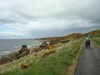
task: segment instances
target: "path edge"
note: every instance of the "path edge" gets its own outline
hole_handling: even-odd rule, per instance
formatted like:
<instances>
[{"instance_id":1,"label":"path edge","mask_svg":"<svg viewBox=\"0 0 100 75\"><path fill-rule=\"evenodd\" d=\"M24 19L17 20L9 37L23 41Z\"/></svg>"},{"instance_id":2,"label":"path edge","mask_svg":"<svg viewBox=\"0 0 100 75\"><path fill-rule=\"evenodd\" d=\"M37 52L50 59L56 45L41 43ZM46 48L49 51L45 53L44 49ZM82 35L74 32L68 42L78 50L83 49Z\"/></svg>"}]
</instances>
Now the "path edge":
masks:
<instances>
[{"instance_id":1,"label":"path edge","mask_svg":"<svg viewBox=\"0 0 100 75\"><path fill-rule=\"evenodd\" d=\"M83 41L80 47L79 51L76 56L74 60L73 61L72 65L69 67L67 75L75 75L75 74L78 64L82 50L83 44L84 46L84 41Z\"/></svg>"}]
</instances>

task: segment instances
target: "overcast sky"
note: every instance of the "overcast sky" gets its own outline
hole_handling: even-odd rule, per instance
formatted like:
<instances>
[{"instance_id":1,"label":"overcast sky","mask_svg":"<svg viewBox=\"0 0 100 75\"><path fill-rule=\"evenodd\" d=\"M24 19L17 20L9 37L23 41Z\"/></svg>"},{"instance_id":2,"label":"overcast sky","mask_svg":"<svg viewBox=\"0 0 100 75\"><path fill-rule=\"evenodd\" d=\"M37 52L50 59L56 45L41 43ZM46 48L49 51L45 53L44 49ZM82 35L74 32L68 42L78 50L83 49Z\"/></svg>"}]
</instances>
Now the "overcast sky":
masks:
<instances>
[{"instance_id":1,"label":"overcast sky","mask_svg":"<svg viewBox=\"0 0 100 75\"><path fill-rule=\"evenodd\" d=\"M96 29L100 29L100 0L0 0L0 39L7 39L31 38L43 37L56 36L61 36L66 35L71 33L80 32L87 32Z\"/></svg>"}]
</instances>

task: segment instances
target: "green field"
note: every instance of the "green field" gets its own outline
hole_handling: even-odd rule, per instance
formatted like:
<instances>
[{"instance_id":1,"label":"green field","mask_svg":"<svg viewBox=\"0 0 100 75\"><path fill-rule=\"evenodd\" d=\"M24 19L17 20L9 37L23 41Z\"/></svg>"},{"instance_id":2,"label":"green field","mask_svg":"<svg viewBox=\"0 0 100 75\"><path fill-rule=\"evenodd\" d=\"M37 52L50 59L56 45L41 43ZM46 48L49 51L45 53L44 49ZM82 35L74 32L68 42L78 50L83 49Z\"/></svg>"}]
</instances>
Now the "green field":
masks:
<instances>
[{"instance_id":1,"label":"green field","mask_svg":"<svg viewBox=\"0 0 100 75\"><path fill-rule=\"evenodd\" d=\"M0 66L0 75L67 75L68 68L69 68L76 56L80 49L80 47L82 43L83 40L82 39L78 39L80 40L71 41L67 43L61 44L57 44L56 47L51 50L48 49L44 50L41 51L36 53L37 54L29 54L29 55L22 58L18 60L16 60L12 62ZM27 64L29 64L29 67L26 69L21 69L20 65L24 63ZM52 51L55 50L55 53L53 53L48 56L44 58L43 57L44 53L48 53L48 52Z\"/></svg>"}]
</instances>

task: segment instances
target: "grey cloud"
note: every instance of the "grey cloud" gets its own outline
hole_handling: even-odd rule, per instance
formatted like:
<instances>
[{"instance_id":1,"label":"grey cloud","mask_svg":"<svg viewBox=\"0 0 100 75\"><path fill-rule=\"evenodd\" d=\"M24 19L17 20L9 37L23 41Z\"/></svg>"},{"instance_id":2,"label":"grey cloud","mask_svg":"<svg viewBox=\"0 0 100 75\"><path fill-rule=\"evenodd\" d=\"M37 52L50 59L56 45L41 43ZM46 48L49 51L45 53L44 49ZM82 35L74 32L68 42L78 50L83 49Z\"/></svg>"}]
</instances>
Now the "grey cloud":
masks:
<instances>
[{"instance_id":1,"label":"grey cloud","mask_svg":"<svg viewBox=\"0 0 100 75\"><path fill-rule=\"evenodd\" d=\"M14 29L19 33L26 33L30 35L29 37L38 37L55 36L66 35L70 33L77 32L85 32L89 31L94 28L99 29L100 29L100 8L99 10L100 4L100 0L49 0L51 1L43 0L44 1L36 0L38 1L32 0L24 0L18 1L20 0L11 1L13 0L7 1L5 0L0 6L0 25L7 24ZM27 35L23 35L24 38ZM10 25L14 25L14 26L10 26ZM0 4L1 2L1 0L0 0ZM14 27L15 25L17 27ZM6 3L7 5L4 4ZM19 28L20 27L22 28Z\"/></svg>"},{"instance_id":2,"label":"grey cloud","mask_svg":"<svg viewBox=\"0 0 100 75\"><path fill-rule=\"evenodd\" d=\"M80 33L78 32L82 33L86 33L92 30L93 29L100 29L100 25L92 25L94 26L87 27L83 28L85 27L82 28L78 27L70 27L68 30L67 25L65 28L61 29L55 29L57 28L50 30L37 30L39 29L31 31L30 30L30 34L33 36L31 37L45 37L58 36L65 36L71 33Z\"/></svg>"},{"instance_id":3,"label":"grey cloud","mask_svg":"<svg viewBox=\"0 0 100 75\"><path fill-rule=\"evenodd\" d=\"M13 20L5 19L0 19L0 24L2 24L13 23L14 21Z\"/></svg>"}]
</instances>

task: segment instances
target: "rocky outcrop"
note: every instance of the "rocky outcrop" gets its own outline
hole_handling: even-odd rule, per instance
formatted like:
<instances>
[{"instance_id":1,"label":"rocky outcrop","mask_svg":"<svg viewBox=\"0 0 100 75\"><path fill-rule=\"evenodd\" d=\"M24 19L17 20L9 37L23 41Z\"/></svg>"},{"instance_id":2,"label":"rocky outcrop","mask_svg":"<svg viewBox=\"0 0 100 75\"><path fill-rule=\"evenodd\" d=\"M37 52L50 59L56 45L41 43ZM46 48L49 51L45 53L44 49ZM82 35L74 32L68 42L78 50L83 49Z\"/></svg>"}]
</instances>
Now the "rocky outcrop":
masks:
<instances>
[{"instance_id":1,"label":"rocky outcrop","mask_svg":"<svg viewBox=\"0 0 100 75\"><path fill-rule=\"evenodd\" d=\"M8 55L1 57L0 61L0 65L3 64L10 62L14 60L18 59L19 53L17 52L13 52L15 53L12 53Z\"/></svg>"},{"instance_id":2,"label":"rocky outcrop","mask_svg":"<svg viewBox=\"0 0 100 75\"><path fill-rule=\"evenodd\" d=\"M40 46L31 48L29 49L28 50L27 45L22 45L21 49L17 52L12 53L8 55L1 57L0 61L0 65L3 64L10 62L14 60L16 60L20 59L20 58L25 56L29 54L30 53L32 53L40 51L44 49L51 49L55 47L56 46L50 45L49 46L47 41L43 41L43 42ZM54 52L53 50L52 52L45 54L44 57L49 55L50 54ZM53 44L56 44L56 42L54 41L50 42Z\"/></svg>"},{"instance_id":3,"label":"rocky outcrop","mask_svg":"<svg viewBox=\"0 0 100 75\"><path fill-rule=\"evenodd\" d=\"M25 56L30 53L30 51L27 47L27 45L22 45L21 51L20 49L19 52L19 57L18 58L24 57Z\"/></svg>"},{"instance_id":4,"label":"rocky outcrop","mask_svg":"<svg viewBox=\"0 0 100 75\"><path fill-rule=\"evenodd\" d=\"M43 41L43 42L40 46L40 48L45 49L46 49L48 45L47 41Z\"/></svg>"},{"instance_id":5,"label":"rocky outcrop","mask_svg":"<svg viewBox=\"0 0 100 75\"><path fill-rule=\"evenodd\" d=\"M22 45L22 47L19 51L20 54L24 52L25 52L29 53L29 49L27 49L27 45Z\"/></svg>"},{"instance_id":6,"label":"rocky outcrop","mask_svg":"<svg viewBox=\"0 0 100 75\"><path fill-rule=\"evenodd\" d=\"M29 51L31 50L27 49L27 45L22 45L22 48L18 51L20 52L9 53L11 54L1 57L0 61L0 65L10 62L14 60L16 60L29 54L31 52Z\"/></svg>"}]
</instances>

